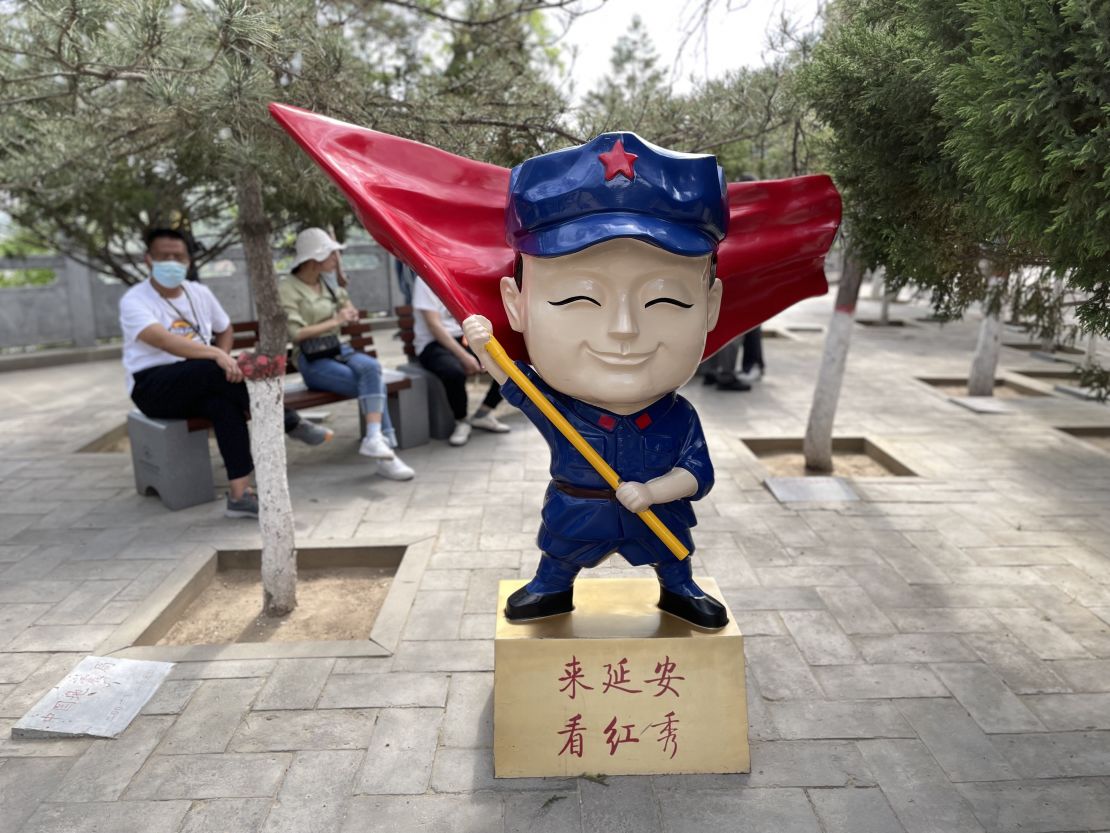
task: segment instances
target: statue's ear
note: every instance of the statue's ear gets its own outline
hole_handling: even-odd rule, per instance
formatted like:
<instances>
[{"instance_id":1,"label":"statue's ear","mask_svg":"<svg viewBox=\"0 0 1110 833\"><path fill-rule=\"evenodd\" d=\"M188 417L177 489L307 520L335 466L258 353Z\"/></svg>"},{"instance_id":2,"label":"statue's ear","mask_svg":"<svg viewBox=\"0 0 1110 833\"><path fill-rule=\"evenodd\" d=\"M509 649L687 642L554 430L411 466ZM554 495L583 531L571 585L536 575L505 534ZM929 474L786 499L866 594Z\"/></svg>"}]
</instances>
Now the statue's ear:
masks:
<instances>
[{"instance_id":1,"label":"statue's ear","mask_svg":"<svg viewBox=\"0 0 1110 833\"><path fill-rule=\"evenodd\" d=\"M515 332L524 332L523 324L524 320L523 297L515 277L511 276L501 277L500 286L500 293L510 326Z\"/></svg>"},{"instance_id":2,"label":"statue's ear","mask_svg":"<svg viewBox=\"0 0 1110 833\"><path fill-rule=\"evenodd\" d=\"M707 332L713 330L717 324L721 307L723 289L723 285L720 279L714 278L712 284L709 289L707 315Z\"/></svg>"}]
</instances>

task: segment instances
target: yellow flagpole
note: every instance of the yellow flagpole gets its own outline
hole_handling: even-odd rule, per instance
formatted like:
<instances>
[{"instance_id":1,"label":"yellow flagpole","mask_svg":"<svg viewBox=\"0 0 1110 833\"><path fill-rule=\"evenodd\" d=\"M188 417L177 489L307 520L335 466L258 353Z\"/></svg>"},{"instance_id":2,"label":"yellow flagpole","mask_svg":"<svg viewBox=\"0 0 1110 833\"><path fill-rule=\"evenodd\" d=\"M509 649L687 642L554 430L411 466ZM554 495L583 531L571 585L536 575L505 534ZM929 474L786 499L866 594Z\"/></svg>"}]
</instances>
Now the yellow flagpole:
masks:
<instances>
[{"instance_id":1,"label":"yellow flagpole","mask_svg":"<svg viewBox=\"0 0 1110 833\"><path fill-rule=\"evenodd\" d=\"M563 416L515 364L492 335L485 347L486 351L495 362L586 459L615 491L621 484L619 476ZM690 552L651 510L647 509L636 514L650 528L677 558L684 559Z\"/></svg>"}]
</instances>

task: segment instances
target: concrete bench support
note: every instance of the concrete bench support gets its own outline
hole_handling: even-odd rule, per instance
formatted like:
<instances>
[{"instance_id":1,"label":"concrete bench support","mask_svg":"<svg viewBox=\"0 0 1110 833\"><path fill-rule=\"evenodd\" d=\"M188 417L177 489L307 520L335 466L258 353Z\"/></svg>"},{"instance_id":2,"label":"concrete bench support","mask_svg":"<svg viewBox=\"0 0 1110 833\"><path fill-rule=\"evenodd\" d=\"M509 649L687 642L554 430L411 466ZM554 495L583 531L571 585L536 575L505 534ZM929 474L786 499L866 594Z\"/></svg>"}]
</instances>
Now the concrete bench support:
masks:
<instances>
[{"instance_id":1,"label":"concrete bench support","mask_svg":"<svg viewBox=\"0 0 1110 833\"><path fill-rule=\"evenodd\" d=\"M215 500L215 490L210 461L207 430L189 432L187 421L153 419L135 410L128 415L128 434L130 440L137 491L141 495L157 494L169 509L176 510Z\"/></svg>"},{"instance_id":2,"label":"concrete bench support","mask_svg":"<svg viewBox=\"0 0 1110 833\"><path fill-rule=\"evenodd\" d=\"M428 443L429 437L429 418L427 384L428 380L423 375L405 374L411 379L411 386L401 390L387 398L387 405L392 423L396 432L399 449L405 449ZM365 422L363 418L362 425L365 433Z\"/></svg>"},{"instance_id":3,"label":"concrete bench support","mask_svg":"<svg viewBox=\"0 0 1110 833\"><path fill-rule=\"evenodd\" d=\"M454 430L455 421L444 386L441 380L418 363L412 362L403 365L397 369L413 379L422 378L426 389L424 407L427 414L428 436L435 439L443 440L448 438Z\"/></svg>"}]
</instances>

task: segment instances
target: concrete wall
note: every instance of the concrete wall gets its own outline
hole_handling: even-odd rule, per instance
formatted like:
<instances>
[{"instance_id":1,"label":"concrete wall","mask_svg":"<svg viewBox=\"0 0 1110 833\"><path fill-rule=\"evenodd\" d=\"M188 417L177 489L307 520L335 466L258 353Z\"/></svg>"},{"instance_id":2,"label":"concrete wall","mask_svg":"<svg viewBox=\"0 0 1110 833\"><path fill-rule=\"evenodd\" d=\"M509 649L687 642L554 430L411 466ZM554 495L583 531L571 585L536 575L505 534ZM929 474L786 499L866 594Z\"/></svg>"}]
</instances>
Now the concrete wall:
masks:
<instances>
[{"instance_id":1,"label":"concrete wall","mask_svg":"<svg viewBox=\"0 0 1110 833\"><path fill-rule=\"evenodd\" d=\"M115 279L100 275L63 256L33 256L19 259L0 259L0 269L47 268L54 270L56 278L52 284L39 287L0 288L0 348L52 345L91 346L101 339L119 336L118 302L127 287ZM402 301L393 275L391 257L375 243L351 245L344 253L345 270L350 281L349 292L358 308L391 313ZM236 247L202 270L202 282L215 293L233 321L252 320L255 316L242 250Z\"/></svg>"}]
</instances>

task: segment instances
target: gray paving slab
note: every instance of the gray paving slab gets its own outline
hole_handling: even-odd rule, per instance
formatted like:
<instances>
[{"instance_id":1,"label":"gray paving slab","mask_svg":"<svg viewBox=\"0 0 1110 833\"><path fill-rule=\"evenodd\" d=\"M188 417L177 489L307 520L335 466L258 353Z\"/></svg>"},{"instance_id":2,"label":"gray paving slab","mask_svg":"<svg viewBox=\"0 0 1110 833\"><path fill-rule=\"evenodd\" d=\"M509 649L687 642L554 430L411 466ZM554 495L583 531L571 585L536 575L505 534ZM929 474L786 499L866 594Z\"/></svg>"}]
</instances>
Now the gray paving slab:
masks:
<instances>
[{"instance_id":1,"label":"gray paving slab","mask_svg":"<svg viewBox=\"0 0 1110 833\"><path fill-rule=\"evenodd\" d=\"M775 741L751 743L751 773L746 780L750 787L823 787L872 786L875 782L854 743L838 741Z\"/></svg>"},{"instance_id":2,"label":"gray paving slab","mask_svg":"<svg viewBox=\"0 0 1110 833\"><path fill-rule=\"evenodd\" d=\"M368 747L364 765L356 780L354 792L360 794L420 795L428 789L443 713L442 709L418 708L384 709L380 714Z\"/></svg>"},{"instance_id":3,"label":"gray paving slab","mask_svg":"<svg viewBox=\"0 0 1110 833\"><path fill-rule=\"evenodd\" d=\"M764 698L774 701L783 700L805 700L821 697L821 689L792 640L787 637L752 637L744 640L745 660L751 666L760 685Z\"/></svg>"},{"instance_id":4,"label":"gray paving slab","mask_svg":"<svg viewBox=\"0 0 1110 833\"><path fill-rule=\"evenodd\" d=\"M353 779L364 756L364 751L308 751L296 753L279 792L262 829L263 833L332 833L340 827L346 814Z\"/></svg>"},{"instance_id":5,"label":"gray paving slab","mask_svg":"<svg viewBox=\"0 0 1110 833\"><path fill-rule=\"evenodd\" d=\"M454 833L501 833L504 829L502 800L498 795L487 793L452 795L389 795L357 796L351 799L341 833L365 833L368 829L428 831L450 830Z\"/></svg>"},{"instance_id":6,"label":"gray paving slab","mask_svg":"<svg viewBox=\"0 0 1110 833\"><path fill-rule=\"evenodd\" d=\"M831 699L846 700L876 698L881 699L908 697L944 697L949 692L927 665L917 664L858 664L814 668L813 672L825 693Z\"/></svg>"},{"instance_id":7,"label":"gray paving slab","mask_svg":"<svg viewBox=\"0 0 1110 833\"><path fill-rule=\"evenodd\" d=\"M874 788L813 789L806 792L826 833L904 833L905 829L898 820L881 790Z\"/></svg>"},{"instance_id":8,"label":"gray paving slab","mask_svg":"<svg viewBox=\"0 0 1110 833\"><path fill-rule=\"evenodd\" d=\"M456 673L451 676L440 742L445 746L472 747L491 747L493 743L493 675L488 673Z\"/></svg>"},{"instance_id":9,"label":"gray paving slab","mask_svg":"<svg viewBox=\"0 0 1110 833\"><path fill-rule=\"evenodd\" d=\"M542 830L546 833L579 833L582 829L581 807L578 798L577 789L564 792L550 791L513 793L504 796L504 811L505 833L535 833Z\"/></svg>"},{"instance_id":10,"label":"gray paving slab","mask_svg":"<svg viewBox=\"0 0 1110 833\"><path fill-rule=\"evenodd\" d=\"M781 618L809 666L830 666L847 665L862 661L857 649L841 630L832 615L824 611L782 611Z\"/></svg>"},{"instance_id":11,"label":"gray paving slab","mask_svg":"<svg viewBox=\"0 0 1110 833\"><path fill-rule=\"evenodd\" d=\"M449 678L444 674L393 673L341 674L333 673L325 686L317 705L318 709L393 707L443 707L446 701Z\"/></svg>"},{"instance_id":12,"label":"gray paving slab","mask_svg":"<svg viewBox=\"0 0 1110 833\"><path fill-rule=\"evenodd\" d=\"M271 801L265 797L252 799L216 799L193 801L178 833L258 833L271 807Z\"/></svg>"},{"instance_id":13,"label":"gray paving slab","mask_svg":"<svg viewBox=\"0 0 1110 833\"><path fill-rule=\"evenodd\" d=\"M232 752L245 752L365 749L373 732L377 714L376 710L347 709L315 711L253 711L245 716L228 747Z\"/></svg>"},{"instance_id":14,"label":"gray paving slab","mask_svg":"<svg viewBox=\"0 0 1110 833\"><path fill-rule=\"evenodd\" d=\"M1036 714L1048 729L1055 731L1079 731L1103 729L1110 729L1110 693L1097 693L1093 694L1058 694L1030 695L1022 698L1022 702Z\"/></svg>"},{"instance_id":15,"label":"gray paving slab","mask_svg":"<svg viewBox=\"0 0 1110 833\"><path fill-rule=\"evenodd\" d=\"M996 735L991 736L991 741L1014 770L1020 779L1078 777L1101 777L1110 776L1110 732L1070 732Z\"/></svg>"},{"instance_id":16,"label":"gray paving slab","mask_svg":"<svg viewBox=\"0 0 1110 833\"><path fill-rule=\"evenodd\" d=\"M1054 831L1091 830L1106 825L1110 808L1110 785L1102 781L1073 779L1065 781L1040 780L997 783L958 784L959 791L972 807L988 833L1007 833L1018 830L1034 833L1050 833Z\"/></svg>"},{"instance_id":17,"label":"gray paving slab","mask_svg":"<svg viewBox=\"0 0 1110 833\"><path fill-rule=\"evenodd\" d=\"M183 754L151 756L133 779L122 797L126 802L145 800L269 797L274 797L292 759L291 753L227 753L223 754Z\"/></svg>"},{"instance_id":18,"label":"gray paving slab","mask_svg":"<svg viewBox=\"0 0 1110 833\"><path fill-rule=\"evenodd\" d=\"M17 830L24 821L31 817L41 802L50 798L74 762L68 758L44 758L8 759L0 758L0 816L9 830Z\"/></svg>"},{"instance_id":19,"label":"gray paving slab","mask_svg":"<svg viewBox=\"0 0 1110 833\"><path fill-rule=\"evenodd\" d=\"M781 737L785 739L855 739L878 738L911 738L917 735L892 703L879 700L826 702L820 701L769 703L768 708Z\"/></svg>"},{"instance_id":20,"label":"gray paving slab","mask_svg":"<svg viewBox=\"0 0 1110 833\"><path fill-rule=\"evenodd\" d=\"M68 803L97 802L108 802L117 800L160 741L172 722L172 718L164 716L138 717L117 739L95 741L74 763L50 800Z\"/></svg>"},{"instance_id":21,"label":"gray paving slab","mask_svg":"<svg viewBox=\"0 0 1110 833\"><path fill-rule=\"evenodd\" d=\"M1050 664L1036 656L1017 640L1008 634L967 634L963 638L1003 681L1008 688L1018 694L1070 692L1070 686L1055 672Z\"/></svg>"},{"instance_id":22,"label":"gray paving slab","mask_svg":"<svg viewBox=\"0 0 1110 833\"><path fill-rule=\"evenodd\" d=\"M256 699L253 706L256 710L297 709L310 709L314 707L335 664L334 658L280 659Z\"/></svg>"},{"instance_id":23,"label":"gray paving slab","mask_svg":"<svg viewBox=\"0 0 1110 833\"><path fill-rule=\"evenodd\" d=\"M969 805L952 784L921 742L916 740L871 740L859 742L859 748L895 813L908 833L980 833L984 830Z\"/></svg>"},{"instance_id":24,"label":"gray paving slab","mask_svg":"<svg viewBox=\"0 0 1110 833\"><path fill-rule=\"evenodd\" d=\"M216 753L224 751L243 720L262 684L258 678L220 679L206 680L196 691L159 746L157 754L166 755Z\"/></svg>"},{"instance_id":25,"label":"gray paving slab","mask_svg":"<svg viewBox=\"0 0 1110 833\"><path fill-rule=\"evenodd\" d=\"M987 733L1039 731L1045 728L1022 699L1015 695L996 674L984 665L973 663L940 663L931 667L972 718Z\"/></svg>"},{"instance_id":26,"label":"gray paving slab","mask_svg":"<svg viewBox=\"0 0 1110 833\"><path fill-rule=\"evenodd\" d=\"M146 833L176 833L190 806L190 801L176 800L172 801L138 801L80 804L43 804L22 829L20 833L101 833L105 831L142 831Z\"/></svg>"},{"instance_id":27,"label":"gray paving slab","mask_svg":"<svg viewBox=\"0 0 1110 833\"><path fill-rule=\"evenodd\" d=\"M935 698L902 700L898 702L898 707L952 782L1010 780L1016 777L1015 773L987 736L955 700Z\"/></svg>"},{"instance_id":28,"label":"gray paving slab","mask_svg":"<svg viewBox=\"0 0 1110 833\"><path fill-rule=\"evenodd\" d=\"M699 831L731 829L744 832L819 833L820 829L813 808L801 789L760 789L756 788L730 792L660 791L660 803L665 829L669 833L695 833Z\"/></svg>"},{"instance_id":29,"label":"gray paving slab","mask_svg":"<svg viewBox=\"0 0 1110 833\"><path fill-rule=\"evenodd\" d=\"M627 776L606 778L602 780L579 779L579 794L582 810L583 833L661 833L664 828L660 812L670 796L662 797L657 801L650 779Z\"/></svg>"}]
</instances>

